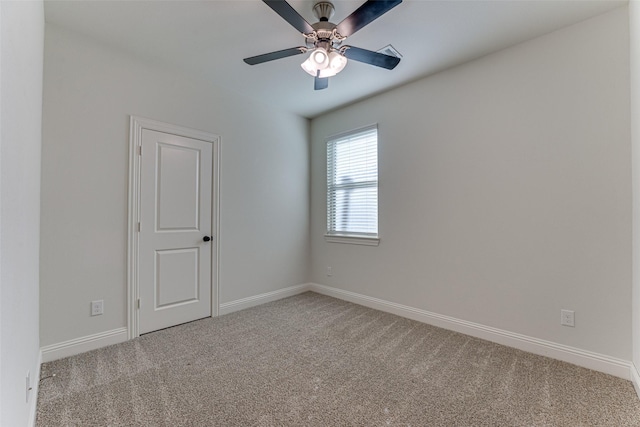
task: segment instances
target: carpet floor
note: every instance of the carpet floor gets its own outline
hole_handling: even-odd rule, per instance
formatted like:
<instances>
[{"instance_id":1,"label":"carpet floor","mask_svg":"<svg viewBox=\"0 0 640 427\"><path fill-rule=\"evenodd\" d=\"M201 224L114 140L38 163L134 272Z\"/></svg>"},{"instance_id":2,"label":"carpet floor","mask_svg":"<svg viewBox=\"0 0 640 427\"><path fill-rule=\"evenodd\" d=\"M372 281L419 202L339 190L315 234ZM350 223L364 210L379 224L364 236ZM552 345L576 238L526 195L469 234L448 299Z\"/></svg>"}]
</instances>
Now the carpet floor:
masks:
<instances>
[{"instance_id":1,"label":"carpet floor","mask_svg":"<svg viewBox=\"0 0 640 427\"><path fill-rule=\"evenodd\" d=\"M206 319L148 334L134 340L42 365L36 426L454 426L640 426L640 402L629 381L321 295L310 292L216 318Z\"/></svg>"}]
</instances>

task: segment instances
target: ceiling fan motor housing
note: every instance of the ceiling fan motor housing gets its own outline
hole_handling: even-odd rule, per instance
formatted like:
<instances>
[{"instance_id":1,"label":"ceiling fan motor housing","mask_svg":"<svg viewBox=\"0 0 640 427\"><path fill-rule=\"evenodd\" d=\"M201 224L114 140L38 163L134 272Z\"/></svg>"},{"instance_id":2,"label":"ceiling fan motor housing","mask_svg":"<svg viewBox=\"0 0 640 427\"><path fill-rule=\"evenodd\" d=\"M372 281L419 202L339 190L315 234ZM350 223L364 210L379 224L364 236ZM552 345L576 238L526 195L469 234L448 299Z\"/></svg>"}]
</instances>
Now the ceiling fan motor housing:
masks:
<instances>
[{"instance_id":1,"label":"ceiling fan motor housing","mask_svg":"<svg viewBox=\"0 0 640 427\"><path fill-rule=\"evenodd\" d=\"M311 25L314 30L314 37L320 40L331 40L334 36L334 30L336 25L330 22L326 21L321 21Z\"/></svg>"}]
</instances>

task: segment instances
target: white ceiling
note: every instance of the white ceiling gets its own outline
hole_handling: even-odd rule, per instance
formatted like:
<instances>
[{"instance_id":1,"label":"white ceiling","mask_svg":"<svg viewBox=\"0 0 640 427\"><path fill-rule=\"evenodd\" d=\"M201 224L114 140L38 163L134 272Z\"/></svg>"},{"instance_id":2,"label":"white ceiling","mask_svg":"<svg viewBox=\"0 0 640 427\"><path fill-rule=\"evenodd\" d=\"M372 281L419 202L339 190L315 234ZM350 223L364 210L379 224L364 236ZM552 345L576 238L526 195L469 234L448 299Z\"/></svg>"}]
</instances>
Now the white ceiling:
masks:
<instances>
[{"instance_id":1,"label":"white ceiling","mask_svg":"<svg viewBox=\"0 0 640 427\"><path fill-rule=\"evenodd\" d=\"M313 91L313 79L299 67L305 56L301 55L253 66L243 63L242 58L305 44L303 37L260 0L158 1L45 1L45 21L94 38L112 46L127 50L139 56L177 65L218 85L271 105L276 108L311 117L444 69L625 5L627 1L601 0L597 1L557 0L466 1L450 0L441 1L407 0L348 39L345 43L374 51L391 43L404 57L395 70L390 71L353 61L338 75L330 80L328 90ZM331 21L337 23L354 11L365 0L334 0L336 12ZM311 10L314 0L291 0L290 4L310 23L317 22Z\"/></svg>"}]
</instances>

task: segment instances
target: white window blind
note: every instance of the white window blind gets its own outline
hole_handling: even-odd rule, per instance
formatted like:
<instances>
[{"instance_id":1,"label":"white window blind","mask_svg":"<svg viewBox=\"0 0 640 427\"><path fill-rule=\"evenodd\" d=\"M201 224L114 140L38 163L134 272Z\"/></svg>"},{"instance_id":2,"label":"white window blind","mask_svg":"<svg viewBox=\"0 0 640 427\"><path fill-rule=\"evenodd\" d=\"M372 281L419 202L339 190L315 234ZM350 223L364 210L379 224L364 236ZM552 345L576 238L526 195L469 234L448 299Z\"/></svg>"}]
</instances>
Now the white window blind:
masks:
<instances>
[{"instance_id":1,"label":"white window blind","mask_svg":"<svg viewBox=\"0 0 640 427\"><path fill-rule=\"evenodd\" d=\"M378 236L378 173L377 124L332 138L327 143L327 235L337 235Z\"/></svg>"}]
</instances>

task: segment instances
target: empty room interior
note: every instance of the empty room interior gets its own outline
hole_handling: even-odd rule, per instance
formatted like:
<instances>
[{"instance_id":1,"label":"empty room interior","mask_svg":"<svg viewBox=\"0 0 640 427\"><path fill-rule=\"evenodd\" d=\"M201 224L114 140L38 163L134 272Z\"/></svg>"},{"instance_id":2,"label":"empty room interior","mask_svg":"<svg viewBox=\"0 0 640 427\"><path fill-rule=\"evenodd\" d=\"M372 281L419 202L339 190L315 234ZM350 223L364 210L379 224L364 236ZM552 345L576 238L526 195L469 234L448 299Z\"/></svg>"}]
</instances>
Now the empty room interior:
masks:
<instances>
[{"instance_id":1,"label":"empty room interior","mask_svg":"<svg viewBox=\"0 0 640 427\"><path fill-rule=\"evenodd\" d=\"M464 426L475 425L640 425L640 6L640 1L523 0L519 1L388 0L104 1L2 1L0 11L0 426L183 425L363 425Z\"/></svg>"}]
</instances>

